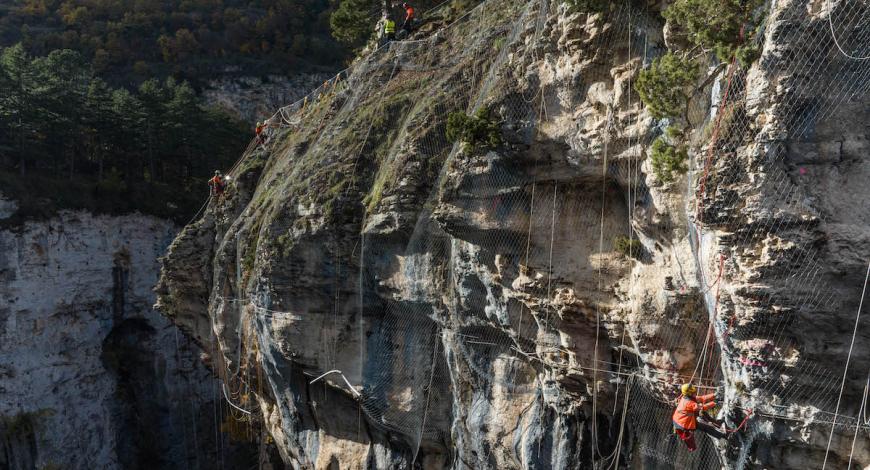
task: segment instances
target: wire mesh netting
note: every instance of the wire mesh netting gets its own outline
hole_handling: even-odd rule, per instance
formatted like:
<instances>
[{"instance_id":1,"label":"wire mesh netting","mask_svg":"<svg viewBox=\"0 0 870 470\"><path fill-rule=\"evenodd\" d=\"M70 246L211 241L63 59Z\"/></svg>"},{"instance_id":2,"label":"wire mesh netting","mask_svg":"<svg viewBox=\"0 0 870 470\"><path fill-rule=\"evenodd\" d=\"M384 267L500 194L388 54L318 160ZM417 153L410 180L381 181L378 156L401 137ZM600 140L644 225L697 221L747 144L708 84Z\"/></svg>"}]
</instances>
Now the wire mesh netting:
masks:
<instances>
[{"instance_id":1,"label":"wire mesh netting","mask_svg":"<svg viewBox=\"0 0 870 470\"><path fill-rule=\"evenodd\" d=\"M767 1L758 44L765 47L758 62L748 69L735 61L709 64L713 79L690 100L693 131L685 213L685 227L670 227L690 240L699 277L682 283L697 286L701 302L694 317L621 318L615 289L639 263L650 263L650 253L626 257L617 253L613 237L637 239L636 222L655 197L643 165L647 148L666 126L640 114L640 99L631 91L635 74L663 52L660 21L642 5L623 1L601 22L579 84L591 96L601 83L616 89L617 73L627 73L624 90L607 90L602 120L577 137L586 151L569 157L572 167L554 165L569 150L548 140L547 133L570 108L555 83L543 84L532 70L550 61L545 55L559 2L487 0L429 38L387 43L271 118L273 153L289 152L299 159L257 190L248 211L269 214L271 222L244 229L257 240L298 229L285 219L286 206L268 206L269 195L290 193L341 173L330 207L357 216L361 230L310 243L330 245L335 259L293 258L283 260L294 271L245 279L239 266L234 288L213 297L215 308L241 318L232 326L240 338L230 349L225 380L231 404L252 393L256 380L245 370L243 346L254 340L273 377L307 374L308 379L339 371L323 379L355 396L372 424L405 437L413 449L430 442L448 442L457 375L464 375L474 389L495 389L537 404L548 382L568 383L591 398L592 460L603 466L720 468L724 457L742 466L761 428L749 420L731 454L702 437L698 452L686 453L670 427L674 386L687 380L726 391L732 429L753 407L757 417L795 419L795 405L812 407L815 421L867 428L867 421L837 416L837 372L829 369L832 356L800 341L821 313L846 317L856 286L836 277L815 232L854 214L838 214L807 198L802 173L809 162L793 160L814 139L826 139L856 110L866 109L870 64L860 58L870 53L870 8L865 1L833 1L813 10L800 0ZM451 113L474 115L481 108L502 118L514 152L473 152L445 137ZM659 330L654 349L668 351L689 347L696 356L692 373L655 366L633 342L640 331ZM623 421L613 451L597 448L600 414ZM329 280L329 301L298 294L310 279ZM234 256L237 267L263 251L237 240ZM294 351L293 343L313 331L321 337L316 351ZM776 260L762 270L751 267L762 247ZM737 277L746 270L756 272L751 284ZM609 383L605 396L599 396L598 380ZM528 407L542 419L544 406Z\"/></svg>"}]
</instances>

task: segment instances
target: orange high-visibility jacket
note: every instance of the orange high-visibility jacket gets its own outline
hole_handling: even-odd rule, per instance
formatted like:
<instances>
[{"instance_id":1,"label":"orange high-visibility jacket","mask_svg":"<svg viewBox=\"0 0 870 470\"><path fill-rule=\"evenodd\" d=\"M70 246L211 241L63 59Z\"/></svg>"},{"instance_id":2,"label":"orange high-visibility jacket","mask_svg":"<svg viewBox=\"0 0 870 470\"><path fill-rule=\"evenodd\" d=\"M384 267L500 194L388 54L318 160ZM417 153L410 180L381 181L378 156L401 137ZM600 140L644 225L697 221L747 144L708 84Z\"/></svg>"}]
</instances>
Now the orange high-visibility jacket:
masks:
<instances>
[{"instance_id":1,"label":"orange high-visibility jacket","mask_svg":"<svg viewBox=\"0 0 870 470\"><path fill-rule=\"evenodd\" d=\"M223 183L222 178L218 176L214 176L209 182L209 184L217 189L222 189L223 187Z\"/></svg>"},{"instance_id":2,"label":"orange high-visibility jacket","mask_svg":"<svg viewBox=\"0 0 870 470\"><path fill-rule=\"evenodd\" d=\"M697 417L701 411L708 410L716 406L715 400L715 394L699 396L693 398L685 396L681 397L672 418L675 425L679 428L687 430L695 430L697 427Z\"/></svg>"}]
</instances>

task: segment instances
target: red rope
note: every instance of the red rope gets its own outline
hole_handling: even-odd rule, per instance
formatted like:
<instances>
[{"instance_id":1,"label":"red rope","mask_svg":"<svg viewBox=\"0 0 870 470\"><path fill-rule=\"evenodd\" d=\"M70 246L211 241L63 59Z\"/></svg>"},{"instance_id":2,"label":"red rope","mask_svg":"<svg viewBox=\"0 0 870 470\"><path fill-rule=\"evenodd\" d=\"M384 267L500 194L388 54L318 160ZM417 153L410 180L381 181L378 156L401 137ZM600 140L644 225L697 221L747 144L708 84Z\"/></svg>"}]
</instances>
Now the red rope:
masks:
<instances>
[{"instance_id":1,"label":"red rope","mask_svg":"<svg viewBox=\"0 0 870 470\"><path fill-rule=\"evenodd\" d=\"M726 429L727 434L728 433L734 433L738 432L745 426L749 419L753 414L755 412L751 409L747 409L748 413L747 414L737 428L733 429Z\"/></svg>"}]
</instances>

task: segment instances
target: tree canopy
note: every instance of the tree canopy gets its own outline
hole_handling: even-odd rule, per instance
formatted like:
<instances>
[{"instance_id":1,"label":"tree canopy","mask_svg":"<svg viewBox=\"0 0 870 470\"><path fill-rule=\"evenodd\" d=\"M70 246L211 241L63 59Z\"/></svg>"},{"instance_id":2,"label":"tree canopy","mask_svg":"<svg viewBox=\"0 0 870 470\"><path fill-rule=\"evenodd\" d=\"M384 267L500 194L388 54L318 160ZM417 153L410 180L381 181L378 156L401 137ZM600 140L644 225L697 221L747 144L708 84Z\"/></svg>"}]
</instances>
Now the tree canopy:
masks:
<instances>
[{"instance_id":1,"label":"tree canopy","mask_svg":"<svg viewBox=\"0 0 870 470\"><path fill-rule=\"evenodd\" d=\"M182 218L191 214L207 194L205 182L211 170L228 166L242 151L250 136L250 131L224 112L203 107L191 85L171 79L145 81L134 91L113 87L95 75L93 68L81 54L67 49L56 50L43 57L31 57L20 44L0 50L0 124L0 176L4 193L18 198L24 215L43 215L58 208L82 208L105 212L123 212L138 210L166 217Z\"/></svg>"},{"instance_id":2,"label":"tree canopy","mask_svg":"<svg viewBox=\"0 0 870 470\"><path fill-rule=\"evenodd\" d=\"M338 3L336 10L332 14L330 20L332 35L343 44L355 48L362 46L373 35L378 19L378 15L381 5L381 0L343 0Z\"/></svg>"},{"instance_id":3,"label":"tree canopy","mask_svg":"<svg viewBox=\"0 0 870 470\"><path fill-rule=\"evenodd\" d=\"M677 53L669 52L661 57L654 59L650 67L641 71L635 84L635 88L652 115L658 119L684 117L689 89L698 80L700 73L700 67L697 61Z\"/></svg>"},{"instance_id":4,"label":"tree canopy","mask_svg":"<svg viewBox=\"0 0 870 470\"><path fill-rule=\"evenodd\" d=\"M750 62L752 57L750 41L754 34L754 29L760 18L759 7L765 2L762 0L676 0L662 13L668 20L677 25L687 35L690 42L707 50L716 52L720 60L728 61L734 53L738 53Z\"/></svg>"},{"instance_id":5,"label":"tree canopy","mask_svg":"<svg viewBox=\"0 0 870 470\"><path fill-rule=\"evenodd\" d=\"M92 64L97 73L116 84L137 83L154 76L165 77L171 75L197 81L233 66L239 67L249 74L298 70L305 67L334 66L347 58L346 51L331 38L329 26L330 0L325 0L18 0L7 3L0 15L0 46L9 46L21 42L28 53L44 56L57 49L71 49L77 51Z\"/></svg>"}]
</instances>

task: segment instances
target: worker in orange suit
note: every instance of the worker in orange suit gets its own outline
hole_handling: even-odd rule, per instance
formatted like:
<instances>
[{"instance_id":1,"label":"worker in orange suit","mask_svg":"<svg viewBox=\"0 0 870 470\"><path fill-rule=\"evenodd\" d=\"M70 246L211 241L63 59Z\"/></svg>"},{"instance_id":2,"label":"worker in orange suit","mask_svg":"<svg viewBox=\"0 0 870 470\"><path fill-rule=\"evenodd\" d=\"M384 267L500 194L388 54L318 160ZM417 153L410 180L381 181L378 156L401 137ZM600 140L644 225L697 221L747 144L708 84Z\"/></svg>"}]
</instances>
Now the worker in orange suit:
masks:
<instances>
[{"instance_id":1,"label":"worker in orange suit","mask_svg":"<svg viewBox=\"0 0 870 470\"><path fill-rule=\"evenodd\" d=\"M259 144L265 144L265 137L264 132L268 125L262 122L257 122L255 129L255 133Z\"/></svg>"},{"instance_id":2,"label":"worker in orange suit","mask_svg":"<svg viewBox=\"0 0 870 470\"><path fill-rule=\"evenodd\" d=\"M414 7L408 3L403 3L402 7L405 11L405 19L402 28L409 33L413 30L414 21L416 20Z\"/></svg>"},{"instance_id":3,"label":"worker in orange suit","mask_svg":"<svg viewBox=\"0 0 870 470\"><path fill-rule=\"evenodd\" d=\"M213 178L209 180L209 185L211 189L212 196L218 197L223 195L224 191L224 180L222 174L216 170Z\"/></svg>"},{"instance_id":4,"label":"worker in orange suit","mask_svg":"<svg viewBox=\"0 0 870 470\"><path fill-rule=\"evenodd\" d=\"M697 420L702 412L716 407L715 394L696 396L697 390L693 384L683 384L681 388L681 397L672 417L675 432L686 445L690 452L695 451L697 447L694 435L697 430L717 438L726 438L727 434L713 425Z\"/></svg>"}]
</instances>

